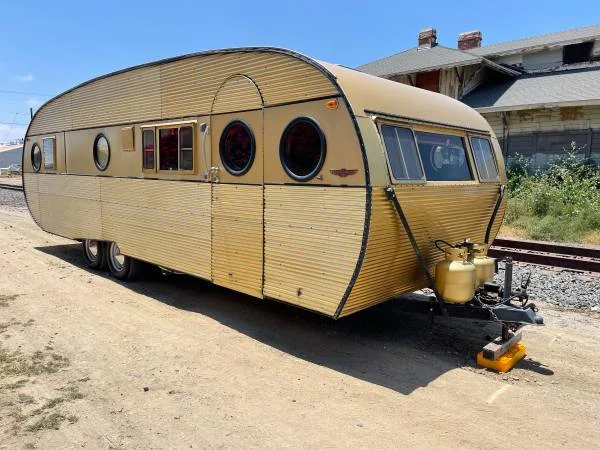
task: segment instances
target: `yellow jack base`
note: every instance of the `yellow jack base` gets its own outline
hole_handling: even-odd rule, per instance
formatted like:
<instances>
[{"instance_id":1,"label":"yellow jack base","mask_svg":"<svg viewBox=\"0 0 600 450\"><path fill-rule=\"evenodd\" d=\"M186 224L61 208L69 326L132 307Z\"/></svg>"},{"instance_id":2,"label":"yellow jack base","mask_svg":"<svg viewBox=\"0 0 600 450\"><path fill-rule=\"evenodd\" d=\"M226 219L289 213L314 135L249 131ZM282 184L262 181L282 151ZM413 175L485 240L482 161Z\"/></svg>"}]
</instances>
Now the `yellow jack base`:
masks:
<instances>
[{"instance_id":1,"label":"yellow jack base","mask_svg":"<svg viewBox=\"0 0 600 450\"><path fill-rule=\"evenodd\" d=\"M518 343L505 353L500 356L495 360L491 360L484 357L482 351L477 354L477 364L484 367L503 373L510 371L526 354L526 346L522 343Z\"/></svg>"}]
</instances>

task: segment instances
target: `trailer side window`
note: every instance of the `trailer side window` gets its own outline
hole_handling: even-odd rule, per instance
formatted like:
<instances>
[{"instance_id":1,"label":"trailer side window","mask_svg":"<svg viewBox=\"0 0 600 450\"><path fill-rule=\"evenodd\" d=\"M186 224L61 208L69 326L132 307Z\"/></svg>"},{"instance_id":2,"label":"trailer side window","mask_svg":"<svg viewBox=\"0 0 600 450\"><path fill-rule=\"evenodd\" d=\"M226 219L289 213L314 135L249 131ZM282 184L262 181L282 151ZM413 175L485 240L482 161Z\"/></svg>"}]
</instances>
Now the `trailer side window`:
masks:
<instances>
[{"instance_id":1,"label":"trailer side window","mask_svg":"<svg viewBox=\"0 0 600 450\"><path fill-rule=\"evenodd\" d=\"M416 131L415 133L418 147L425 174L428 181L465 181L472 180L473 178L469 165L463 138L458 136Z\"/></svg>"},{"instance_id":2,"label":"trailer side window","mask_svg":"<svg viewBox=\"0 0 600 450\"><path fill-rule=\"evenodd\" d=\"M193 126L184 126L179 129L180 163L180 170L193 170Z\"/></svg>"},{"instance_id":3,"label":"trailer side window","mask_svg":"<svg viewBox=\"0 0 600 450\"><path fill-rule=\"evenodd\" d=\"M159 129L159 165L160 170L178 170L178 128Z\"/></svg>"},{"instance_id":4,"label":"trailer side window","mask_svg":"<svg viewBox=\"0 0 600 450\"><path fill-rule=\"evenodd\" d=\"M284 169L289 176L298 181L308 181L317 175L325 160L326 154L326 144L325 137L318 125L311 119L305 117L301 117L294 120L287 126L282 136L280 144L280 158Z\"/></svg>"},{"instance_id":5,"label":"trailer side window","mask_svg":"<svg viewBox=\"0 0 600 450\"><path fill-rule=\"evenodd\" d=\"M413 133L411 129L387 125L382 125L381 130L389 162L394 179L399 180L421 180L424 178L422 169L417 152L417 149Z\"/></svg>"},{"instance_id":6,"label":"trailer side window","mask_svg":"<svg viewBox=\"0 0 600 450\"><path fill-rule=\"evenodd\" d=\"M252 165L255 154L255 141L251 130L245 123L239 120L235 120L227 125L223 131L220 140L219 150L221 159L226 170L231 174L236 176L240 176L246 173Z\"/></svg>"},{"instance_id":7,"label":"trailer side window","mask_svg":"<svg viewBox=\"0 0 600 450\"><path fill-rule=\"evenodd\" d=\"M171 171L184 170L193 170L193 159L194 150L193 127L189 125L169 128L160 128L158 132L158 148L159 170ZM149 157L150 150L147 152Z\"/></svg>"},{"instance_id":8,"label":"trailer side window","mask_svg":"<svg viewBox=\"0 0 600 450\"><path fill-rule=\"evenodd\" d=\"M143 168L153 170L155 167L155 138L153 129L144 129L142 132L142 144L143 164Z\"/></svg>"},{"instance_id":9,"label":"trailer side window","mask_svg":"<svg viewBox=\"0 0 600 450\"><path fill-rule=\"evenodd\" d=\"M472 137L471 140L472 146L476 164L480 179L485 180L497 180L499 176L490 141L484 138Z\"/></svg>"},{"instance_id":10,"label":"trailer side window","mask_svg":"<svg viewBox=\"0 0 600 450\"><path fill-rule=\"evenodd\" d=\"M101 171L105 171L108 166L110 159L110 146L108 141L106 137L102 134L98 134L94 141L93 152L94 159L96 167Z\"/></svg>"},{"instance_id":11,"label":"trailer side window","mask_svg":"<svg viewBox=\"0 0 600 450\"><path fill-rule=\"evenodd\" d=\"M45 138L42 142L43 153L44 169L55 169L55 154L56 150L55 145L55 138Z\"/></svg>"},{"instance_id":12,"label":"trailer side window","mask_svg":"<svg viewBox=\"0 0 600 450\"><path fill-rule=\"evenodd\" d=\"M31 153L31 159L32 167L35 172L39 172L42 162L42 153L38 144L37 143L32 146Z\"/></svg>"}]
</instances>

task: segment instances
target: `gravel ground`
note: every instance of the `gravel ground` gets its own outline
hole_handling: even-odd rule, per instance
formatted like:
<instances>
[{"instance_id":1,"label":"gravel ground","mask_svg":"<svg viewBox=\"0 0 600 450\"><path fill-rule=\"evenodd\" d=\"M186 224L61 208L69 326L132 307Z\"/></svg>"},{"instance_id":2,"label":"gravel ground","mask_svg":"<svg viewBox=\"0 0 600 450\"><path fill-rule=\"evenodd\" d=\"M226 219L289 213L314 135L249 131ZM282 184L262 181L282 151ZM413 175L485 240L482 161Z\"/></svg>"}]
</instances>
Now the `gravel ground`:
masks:
<instances>
[{"instance_id":1,"label":"gravel ground","mask_svg":"<svg viewBox=\"0 0 600 450\"><path fill-rule=\"evenodd\" d=\"M600 311L600 276L591 275L569 271L524 264L515 264L513 272L513 286L518 288L521 277L531 272L531 281L528 290L532 300L542 300L557 306L581 309L588 309L594 311ZM0 207L9 211L22 212L27 211L23 193L19 191L0 189ZM504 277L503 264L500 264L500 269L495 281L502 282Z\"/></svg>"},{"instance_id":2,"label":"gravel ground","mask_svg":"<svg viewBox=\"0 0 600 450\"><path fill-rule=\"evenodd\" d=\"M24 193L20 191L13 190L0 188L0 207L6 210L20 212L26 212L27 208L24 197Z\"/></svg>"},{"instance_id":3,"label":"gravel ground","mask_svg":"<svg viewBox=\"0 0 600 450\"><path fill-rule=\"evenodd\" d=\"M521 279L531 272L531 280L528 290L531 300L542 300L557 306L600 311L600 276L540 266L519 263L514 265L513 272L513 289L518 288ZM496 277L496 282L502 282L504 278L503 264L501 262L499 271Z\"/></svg>"}]
</instances>

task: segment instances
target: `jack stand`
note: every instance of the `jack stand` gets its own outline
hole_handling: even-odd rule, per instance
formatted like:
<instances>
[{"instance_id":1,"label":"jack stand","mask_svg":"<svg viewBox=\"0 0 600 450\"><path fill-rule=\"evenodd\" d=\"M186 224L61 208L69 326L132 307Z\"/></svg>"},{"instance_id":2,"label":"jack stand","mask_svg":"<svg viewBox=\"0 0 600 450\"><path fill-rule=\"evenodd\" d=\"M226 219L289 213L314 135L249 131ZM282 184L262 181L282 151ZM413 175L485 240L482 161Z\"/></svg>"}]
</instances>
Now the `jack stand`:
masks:
<instances>
[{"instance_id":1,"label":"jack stand","mask_svg":"<svg viewBox=\"0 0 600 450\"><path fill-rule=\"evenodd\" d=\"M514 332L510 331L508 326L503 321L502 326L502 335L489 343L477 354L477 364L484 367L504 373L510 371L526 354L526 347L521 341L522 336L520 331Z\"/></svg>"}]
</instances>

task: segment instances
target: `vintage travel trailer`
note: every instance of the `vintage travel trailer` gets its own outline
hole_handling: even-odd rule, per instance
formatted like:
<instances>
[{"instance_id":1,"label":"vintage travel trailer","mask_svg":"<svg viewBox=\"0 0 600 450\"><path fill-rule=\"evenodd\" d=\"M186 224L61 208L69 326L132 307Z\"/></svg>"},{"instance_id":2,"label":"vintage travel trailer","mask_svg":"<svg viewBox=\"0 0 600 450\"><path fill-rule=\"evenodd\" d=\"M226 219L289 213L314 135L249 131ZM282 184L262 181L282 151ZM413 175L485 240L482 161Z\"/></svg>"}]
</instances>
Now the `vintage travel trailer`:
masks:
<instances>
[{"instance_id":1,"label":"vintage travel trailer","mask_svg":"<svg viewBox=\"0 0 600 450\"><path fill-rule=\"evenodd\" d=\"M427 275L445 256L435 245L438 240L454 243L470 238L473 242L491 242L499 230L504 210L503 187L506 177L501 151L490 126L476 111L449 97L393 82L277 48L240 48L192 54L137 66L91 80L51 99L38 110L27 131L23 159L23 182L28 206L37 224L47 232L82 241L87 264L99 269L107 267L120 280L134 277L143 261L210 280L214 283L262 299L281 301L338 318L432 284Z\"/></svg>"}]
</instances>

